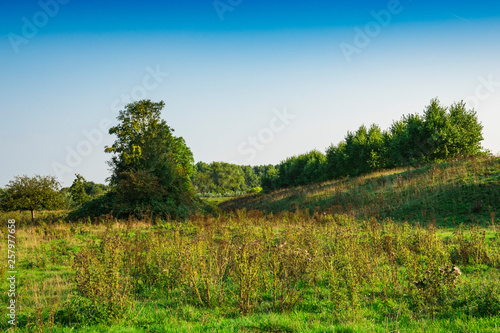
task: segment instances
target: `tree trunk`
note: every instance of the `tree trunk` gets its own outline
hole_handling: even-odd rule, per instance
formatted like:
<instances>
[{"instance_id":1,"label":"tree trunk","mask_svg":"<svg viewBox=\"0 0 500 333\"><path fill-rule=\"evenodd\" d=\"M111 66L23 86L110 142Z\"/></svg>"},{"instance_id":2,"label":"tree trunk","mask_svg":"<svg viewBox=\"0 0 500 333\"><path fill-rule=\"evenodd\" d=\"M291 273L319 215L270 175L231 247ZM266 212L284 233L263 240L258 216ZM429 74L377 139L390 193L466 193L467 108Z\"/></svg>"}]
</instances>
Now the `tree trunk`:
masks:
<instances>
[{"instance_id":1,"label":"tree trunk","mask_svg":"<svg viewBox=\"0 0 500 333\"><path fill-rule=\"evenodd\" d=\"M34 224L34 220L35 216L34 214L34 210L31 210L32 224Z\"/></svg>"}]
</instances>

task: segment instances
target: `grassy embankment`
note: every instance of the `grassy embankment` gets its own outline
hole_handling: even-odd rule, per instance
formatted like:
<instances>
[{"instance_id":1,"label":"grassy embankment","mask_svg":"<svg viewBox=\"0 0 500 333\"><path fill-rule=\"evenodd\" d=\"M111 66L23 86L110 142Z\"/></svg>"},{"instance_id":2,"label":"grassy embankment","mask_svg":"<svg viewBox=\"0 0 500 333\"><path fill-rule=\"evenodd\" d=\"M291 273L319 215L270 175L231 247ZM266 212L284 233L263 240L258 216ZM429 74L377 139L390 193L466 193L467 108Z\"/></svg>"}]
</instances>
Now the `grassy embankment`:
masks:
<instances>
[{"instance_id":1,"label":"grassy embankment","mask_svg":"<svg viewBox=\"0 0 500 333\"><path fill-rule=\"evenodd\" d=\"M41 225L30 225L28 217L3 212L2 219L15 218L19 220L17 259L18 279L18 331L79 332L425 332L495 332L500 330L500 236L498 228L500 165L498 159L481 159L412 170L399 170L262 195L240 198L224 203L223 207L245 207L249 210L218 217L195 216L185 222L119 221L107 218L76 223L64 222L59 215L42 217ZM6 266L1 265L1 304L7 304ZM6 252L6 227L1 230L0 252ZM461 269L461 275L450 272L453 263ZM8 329L7 319L0 321L0 330ZM1 306L0 316L6 319L6 307ZM274 213L268 215L251 207Z\"/></svg>"},{"instance_id":2,"label":"grassy embankment","mask_svg":"<svg viewBox=\"0 0 500 333\"><path fill-rule=\"evenodd\" d=\"M302 209L307 209L311 212L319 211L333 214L338 213L364 218L374 217L378 219L390 218L396 221L425 224L432 223L442 226L457 226L461 223L486 225L492 221L500 221L497 215L500 204L500 158L478 158L438 164L419 168L388 170L354 178L349 178L294 188L278 190L270 194L247 195L224 202L220 207L225 210L254 209L272 213Z\"/></svg>"}]
</instances>

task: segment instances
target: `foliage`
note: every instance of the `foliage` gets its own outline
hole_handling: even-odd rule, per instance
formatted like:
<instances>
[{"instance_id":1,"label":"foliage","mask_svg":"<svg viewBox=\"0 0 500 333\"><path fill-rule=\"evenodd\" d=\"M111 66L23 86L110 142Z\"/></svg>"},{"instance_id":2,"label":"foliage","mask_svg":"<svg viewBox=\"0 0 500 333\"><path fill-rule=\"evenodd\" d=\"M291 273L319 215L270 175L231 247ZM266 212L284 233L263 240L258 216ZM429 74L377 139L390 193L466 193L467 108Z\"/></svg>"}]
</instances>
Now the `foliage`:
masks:
<instances>
[{"instance_id":1,"label":"foliage","mask_svg":"<svg viewBox=\"0 0 500 333\"><path fill-rule=\"evenodd\" d=\"M77 174L75 174L76 178L73 182L71 188L70 186L69 192L73 201L77 203L79 205L81 205L91 199L90 198L90 197L86 192L87 183L85 179L81 175Z\"/></svg>"},{"instance_id":2,"label":"foliage","mask_svg":"<svg viewBox=\"0 0 500 333\"><path fill-rule=\"evenodd\" d=\"M128 104L118 115L119 125L111 128L109 133L118 137L112 146L106 148L106 152L115 154L109 163L112 168L111 185L116 188L116 199L113 213L120 215L139 214L137 215L150 214L157 216L177 218L186 216L197 208L197 204L190 178L193 174L193 157L183 138L173 136L173 131L160 116L164 105L163 101L155 103L148 99Z\"/></svg>"},{"instance_id":3,"label":"foliage","mask_svg":"<svg viewBox=\"0 0 500 333\"><path fill-rule=\"evenodd\" d=\"M345 138L338 146L330 146L327 150L326 154L327 166L327 173L330 179L342 177L350 175L353 176L370 172L371 171L381 169L384 162L382 157L383 149L383 133L377 125L372 125L368 130L363 124L355 133L349 132Z\"/></svg>"},{"instance_id":4,"label":"foliage","mask_svg":"<svg viewBox=\"0 0 500 333\"><path fill-rule=\"evenodd\" d=\"M102 239L99 245L86 248L75 255L73 267L75 271L75 278L78 295L69 302L70 309L76 316L77 320L81 323L107 322L113 320L120 319L133 304L130 298L131 283L121 273L126 262L123 259L124 253L121 238L114 236L109 236Z\"/></svg>"},{"instance_id":5,"label":"foliage","mask_svg":"<svg viewBox=\"0 0 500 333\"><path fill-rule=\"evenodd\" d=\"M271 166L250 166L246 165L242 166L223 162L213 162L209 164L202 162L197 162L194 168L194 175L192 179L193 184L196 189L197 193L204 195L211 194L218 194L223 195L227 193L246 192L250 192L255 188L260 186L261 179L261 175L265 173Z\"/></svg>"},{"instance_id":6,"label":"foliage","mask_svg":"<svg viewBox=\"0 0 500 333\"><path fill-rule=\"evenodd\" d=\"M317 183L327 180L358 176L375 171L399 167L414 167L462 157L484 155L481 145L483 128L474 110L467 110L464 102L453 103L450 107L443 107L435 97L424 110L423 114L409 114L394 122L388 130L384 131L375 123L368 127L361 125L355 133L348 131L343 141L335 145L328 146L325 155L316 150L296 156L290 157L275 166L241 166L220 162L214 162L210 164L199 162L195 165L195 174L192 182L198 193L216 193L221 194L240 191L247 192L254 187L260 186L267 192L274 190Z\"/></svg>"},{"instance_id":7,"label":"foliage","mask_svg":"<svg viewBox=\"0 0 500 333\"><path fill-rule=\"evenodd\" d=\"M20 256L18 265L24 271L19 290L18 331L46 330L107 331L126 326L128 331L177 331L181 330L234 331L260 330L290 332L357 330L426 332L437 326L443 331L457 331L458 327L473 327L475 331L486 331L494 327L500 313L500 252L498 232L492 226L456 229L454 234L447 229L397 223L391 220L359 219L344 215L297 210L291 213L265 215L258 211L242 211L216 217L196 215L183 222L160 222L153 225L144 220L104 220L103 224L57 223L44 227L26 227L18 230ZM0 286L2 294L10 287L4 282ZM0 315L5 316L7 309L0 309ZM8 329L5 320L0 328ZM466 253L467 246L476 249ZM453 265L459 266L460 275Z\"/></svg>"},{"instance_id":8,"label":"foliage","mask_svg":"<svg viewBox=\"0 0 500 333\"><path fill-rule=\"evenodd\" d=\"M275 169L271 169L262 177L262 186L265 191L268 191L279 188L286 188L296 186L304 185L325 180L324 165L326 161L326 157L320 152L316 150L301 155L288 158L280 163Z\"/></svg>"},{"instance_id":9,"label":"foliage","mask_svg":"<svg viewBox=\"0 0 500 333\"><path fill-rule=\"evenodd\" d=\"M255 187L251 189L250 192L251 193L258 193L262 192L263 188L262 190L262 187Z\"/></svg>"},{"instance_id":10,"label":"foliage","mask_svg":"<svg viewBox=\"0 0 500 333\"><path fill-rule=\"evenodd\" d=\"M272 165L261 177L261 185L264 191L271 191L269 190L275 189L279 187L278 180L279 182L279 174L277 169L273 166Z\"/></svg>"},{"instance_id":11,"label":"foliage","mask_svg":"<svg viewBox=\"0 0 500 333\"><path fill-rule=\"evenodd\" d=\"M68 215L68 220L76 220L90 218L95 218L112 213L116 205L116 192L113 190L111 190L102 195L95 198L86 202L79 207L75 210L71 211Z\"/></svg>"},{"instance_id":12,"label":"foliage","mask_svg":"<svg viewBox=\"0 0 500 333\"><path fill-rule=\"evenodd\" d=\"M243 173L245 181L245 187L248 191L248 189L252 189L260 186L260 176L261 172L259 167L252 167L248 165L240 166Z\"/></svg>"},{"instance_id":13,"label":"foliage","mask_svg":"<svg viewBox=\"0 0 500 333\"><path fill-rule=\"evenodd\" d=\"M109 186L102 184L98 184L94 182L90 181L86 181L81 175L76 175L81 177L80 181L78 177L73 181L72 187L66 187L61 189L60 192L64 198L66 205L66 210L73 210L77 209L84 203L92 199L94 199L104 194L111 189ZM72 190L73 185L75 185L77 190L76 192ZM75 192L75 196L72 195L72 192Z\"/></svg>"},{"instance_id":14,"label":"foliage","mask_svg":"<svg viewBox=\"0 0 500 333\"><path fill-rule=\"evenodd\" d=\"M2 208L7 211L22 210L26 210L31 212L32 219L33 221L35 216L34 212L41 209L54 210L60 209L64 205L62 195L58 192L61 184L52 176L44 176L36 175L32 177L25 176L17 176L7 184L2 204Z\"/></svg>"},{"instance_id":15,"label":"foliage","mask_svg":"<svg viewBox=\"0 0 500 333\"><path fill-rule=\"evenodd\" d=\"M364 218L391 218L399 222L409 221L415 223L431 223L449 226L453 225L477 223L485 224L498 223L500 214L500 158L484 156L464 158L450 162L444 162L417 168L402 168L377 171L370 174L334 180L321 183L313 183L306 186L283 189L260 195L248 195L225 201L219 205L223 211L232 211L240 209L256 209L269 213L278 213L284 211L294 211L298 208L310 210L353 215ZM264 177L263 184L267 181Z\"/></svg>"},{"instance_id":16,"label":"foliage","mask_svg":"<svg viewBox=\"0 0 500 333\"><path fill-rule=\"evenodd\" d=\"M103 194L104 193L109 190L109 186L102 184L98 184L94 182L90 181L86 181L85 184L85 193L89 196L93 198Z\"/></svg>"},{"instance_id":17,"label":"foliage","mask_svg":"<svg viewBox=\"0 0 500 333\"><path fill-rule=\"evenodd\" d=\"M360 126L356 132L348 132L343 141L327 148L325 156L317 151L289 158L279 164L276 171L262 178L262 187L267 191L320 182L329 179L336 179L349 176L354 177L374 171L397 167L410 167L445 161L451 159L484 154L480 143L483 139L482 132L483 127L479 121L475 110L467 110L463 102L454 103L449 107L445 107L440 104L438 99L432 99L422 115L416 114L404 115L400 120L394 121L388 131L382 131L379 126L373 124L368 128L364 125Z\"/></svg>"},{"instance_id":18,"label":"foliage","mask_svg":"<svg viewBox=\"0 0 500 333\"><path fill-rule=\"evenodd\" d=\"M453 103L449 108L440 105L438 99L433 99L422 115L414 114L406 116L400 121L394 122L388 134L386 143L389 153L390 166L402 166L415 165L447 160L447 159L481 154L482 150L480 143L483 139L482 134L483 126L479 123L475 110L467 110L464 102Z\"/></svg>"},{"instance_id":19,"label":"foliage","mask_svg":"<svg viewBox=\"0 0 500 333\"><path fill-rule=\"evenodd\" d=\"M2 209L3 203L6 197L6 190L0 187L0 209Z\"/></svg>"},{"instance_id":20,"label":"foliage","mask_svg":"<svg viewBox=\"0 0 500 333\"><path fill-rule=\"evenodd\" d=\"M500 312L500 235L498 229L500 159L489 156L469 157L481 154L481 127L474 111L467 111L463 103L456 103L447 109L434 99L422 115L408 115L384 132L374 125L347 134L344 141L328 149L326 155L316 151L290 158L275 166L250 167L218 163L193 165L192 155L182 139L173 137L170 128L158 117L164 102L143 101L130 104L119 115L120 124L110 130L119 138L107 151L115 153L110 163L113 168L112 187L108 192L84 203L69 215L75 219L88 218L66 224L58 215L48 216L38 225L25 223L24 213L4 213L2 217L23 222L16 235L22 278L19 282L17 331L204 331L223 332L246 331L291 332L412 331L496 331ZM256 192L220 204L228 212L222 215L214 205L204 205L206 215L196 214L179 222L167 218L187 216L202 204L194 196L191 178L197 188L220 193ZM0 289L5 301L9 285L4 277ZM4 193L6 204L13 198L9 186ZM131 215L126 221L112 218L109 212L118 216ZM51 193L57 196L58 183L53 179ZM274 192L261 194L257 178L265 190ZM6 267L0 267L0 277L7 274ZM4 320L0 327L7 331L9 325ZM0 316L5 317L7 309L1 308ZM82 194L82 177L77 191ZM397 165L400 169L383 171Z\"/></svg>"}]
</instances>

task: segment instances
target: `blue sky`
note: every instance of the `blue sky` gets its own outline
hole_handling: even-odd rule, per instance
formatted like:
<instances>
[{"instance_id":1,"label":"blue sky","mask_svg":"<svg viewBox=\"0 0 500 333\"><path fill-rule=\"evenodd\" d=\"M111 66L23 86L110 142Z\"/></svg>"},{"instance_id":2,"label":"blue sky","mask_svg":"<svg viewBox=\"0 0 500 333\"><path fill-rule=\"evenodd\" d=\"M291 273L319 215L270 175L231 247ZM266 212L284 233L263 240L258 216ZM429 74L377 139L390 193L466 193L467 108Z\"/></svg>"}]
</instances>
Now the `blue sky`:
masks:
<instances>
[{"instance_id":1,"label":"blue sky","mask_svg":"<svg viewBox=\"0 0 500 333\"><path fill-rule=\"evenodd\" d=\"M17 175L54 174L68 187L77 172L92 181L103 182L109 174L104 146L113 142L106 129L115 122L116 114L129 100L143 98L165 101L164 118L190 146L197 161L224 161L242 164L275 164L289 156L315 149L322 151L332 143L338 143L348 130L355 130L362 124L378 123L384 129L404 114L422 111L431 98L437 97L446 105L463 99L476 110L484 126L484 146L495 153L500 152L500 132L497 128L500 121L500 3L496 1L355 1L252 1L246 0L194 1L120 1L42 0L0 4L0 108L2 116L0 136L0 187Z\"/></svg>"}]
</instances>

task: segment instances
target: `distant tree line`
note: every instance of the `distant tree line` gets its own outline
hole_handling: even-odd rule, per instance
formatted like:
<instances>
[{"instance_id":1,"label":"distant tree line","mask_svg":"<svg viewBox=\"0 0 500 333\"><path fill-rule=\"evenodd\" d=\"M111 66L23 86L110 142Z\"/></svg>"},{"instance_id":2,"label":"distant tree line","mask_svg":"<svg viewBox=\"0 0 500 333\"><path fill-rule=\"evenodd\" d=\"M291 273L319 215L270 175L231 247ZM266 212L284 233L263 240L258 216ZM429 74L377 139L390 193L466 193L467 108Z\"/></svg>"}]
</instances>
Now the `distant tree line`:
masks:
<instances>
[{"instance_id":1,"label":"distant tree line","mask_svg":"<svg viewBox=\"0 0 500 333\"><path fill-rule=\"evenodd\" d=\"M483 139L482 132L483 126L478 120L476 112L472 110L467 110L464 102L453 103L450 107L442 106L438 99L432 99L430 103L424 110L423 114L409 114L394 122L389 129L384 131L374 124L367 128L364 124L355 132L348 132L343 141L335 145L328 147L325 154L315 150L301 155L288 158L272 169L263 176L261 181L262 187L266 191L324 181L349 176L356 176L378 170L399 167L414 166L443 161L453 158L478 155L484 153L480 143Z\"/></svg>"},{"instance_id":2,"label":"distant tree line","mask_svg":"<svg viewBox=\"0 0 500 333\"><path fill-rule=\"evenodd\" d=\"M261 179L270 169L274 169L273 165L263 166L259 166L239 165L222 162L213 162L209 164L202 162L198 162L194 168L194 174L192 180L194 186L198 194L204 196L211 194L218 194L222 195L233 194L239 194L251 192L260 192Z\"/></svg>"}]
</instances>

